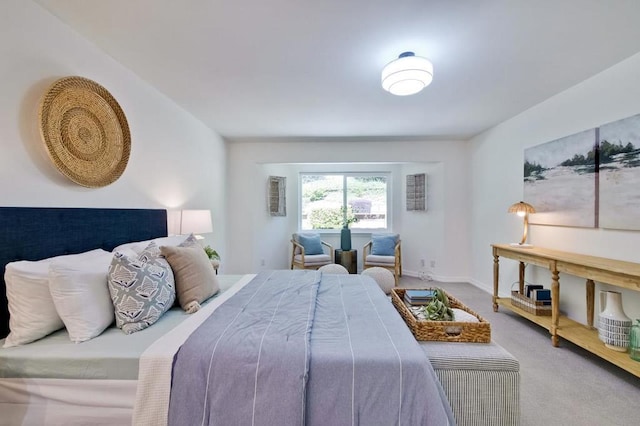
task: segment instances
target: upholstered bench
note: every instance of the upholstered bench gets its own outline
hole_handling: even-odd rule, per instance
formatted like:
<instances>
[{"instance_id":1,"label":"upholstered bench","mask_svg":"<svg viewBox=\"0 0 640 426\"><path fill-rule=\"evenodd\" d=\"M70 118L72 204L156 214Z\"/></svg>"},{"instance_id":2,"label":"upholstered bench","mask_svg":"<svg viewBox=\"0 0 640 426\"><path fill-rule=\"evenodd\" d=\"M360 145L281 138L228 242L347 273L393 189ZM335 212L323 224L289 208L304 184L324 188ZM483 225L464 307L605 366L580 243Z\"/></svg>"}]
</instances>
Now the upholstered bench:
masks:
<instances>
[{"instance_id":1,"label":"upholstered bench","mask_svg":"<svg viewBox=\"0 0 640 426\"><path fill-rule=\"evenodd\" d=\"M520 412L520 387L519 362L506 350L494 342L488 343L461 343L426 341L420 343L436 373L450 402L454 415L459 426L479 425L494 426L498 425L511 426L519 424Z\"/></svg>"}]
</instances>

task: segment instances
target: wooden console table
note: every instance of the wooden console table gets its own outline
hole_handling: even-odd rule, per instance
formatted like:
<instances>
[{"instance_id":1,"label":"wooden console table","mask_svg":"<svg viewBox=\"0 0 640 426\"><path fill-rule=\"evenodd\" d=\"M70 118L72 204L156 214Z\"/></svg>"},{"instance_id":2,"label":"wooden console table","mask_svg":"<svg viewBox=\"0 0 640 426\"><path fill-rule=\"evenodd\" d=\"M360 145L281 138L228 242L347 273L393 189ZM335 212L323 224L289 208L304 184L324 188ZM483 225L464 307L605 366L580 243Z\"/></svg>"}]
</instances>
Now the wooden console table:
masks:
<instances>
[{"instance_id":1,"label":"wooden console table","mask_svg":"<svg viewBox=\"0 0 640 426\"><path fill-rule=\"evenodd\" d=\"M523 248L506 244L492 244L494 263L493 308L496 312L499 306L503 306L550 331L552 344L557 347L559 336L589 351L639 377L640 377L640 363L631 359L628 353L617 352L605 347L598 337L597 329L593 327L594 313L594 297L595 281L633 290L640 291L640 264L537 247ZM499 279L499 256L519 261L519 291L523 293L525 263L547 268L551 272L552 316L537 316L512 305L510 298L500 298L498 293ZM586 279L586 304L587 308L586 325L582 324L560 315L559 309L560 299L560 285L559 276L560 272Z\"/></svg>"}]
</instances>

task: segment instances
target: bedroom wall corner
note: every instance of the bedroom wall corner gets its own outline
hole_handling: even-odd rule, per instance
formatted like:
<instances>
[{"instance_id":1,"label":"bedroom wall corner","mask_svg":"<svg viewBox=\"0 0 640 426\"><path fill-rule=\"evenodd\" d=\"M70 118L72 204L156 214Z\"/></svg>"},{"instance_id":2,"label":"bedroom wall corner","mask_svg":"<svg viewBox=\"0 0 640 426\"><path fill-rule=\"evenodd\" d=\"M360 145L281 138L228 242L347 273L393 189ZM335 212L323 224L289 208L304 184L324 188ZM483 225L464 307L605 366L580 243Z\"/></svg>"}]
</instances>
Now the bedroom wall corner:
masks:
<instances>
[{"instance_id":1,"label":"bedroom wall corner","mask_svg":"<svg viewBox=\"0 0 640 426\"><path fill-rule=\"evenodd\" d=\"M383 142L339 141L258 141L233 141L229 146L229 193L243 195L229 198L228 210L230 239L229 246L231 251L244 253L257 247L260 252L254 252L251 260L244 256L237 256L230 266L232 273L249 273L260 267L260 260L274 256L271 265L267 263L266 268L289 267L290 244L289 239L291 233L297 230L297 180L299 171L325 171L330 164L338 170L346 163L364 166L374 163L394 170L393 231L401 233L403 240L403 257L406 270L418 272L419 251L438 260L438 276L445 279L449 277L468 277L467 235L468 209L457 208L465 203L468 192L466 173L466 143L459 141L393 141ZM404 164L428 164L426 172L434 177L433 185L439 189L430 195L442 198L431 204L427 213L416 218L420 224L420 231L410 229L405 225L404 198ZM267 218L265 203L265 182L269 174L287 176L287 218ZM361 267L361 248L369 238L352 235L352 246L358 249L358 261ZM284 228L277 231L263 229L280 223ZM338 235L326 238L338 248ZM442 230L442 235L433 235L432 230ZM457 247L460 240L465 240L464 247ZM422 247L414 252L408 251L413 247Z\"/></svg>"},{"instance_id":2,"label":"bedroom wall corner","mask_svg":"<svg viewBox=\"0 0 640 426\"><path fill-rule=\"evenodd\" d=\"M32 1L6 0L0 7L0 26L3 32L0 48L3 60L3 78L0 82L0 145L3 153L0 157L0 197L3 206L107 207L138 208L211 208L214 222L214 234L207 235L209 243L225 251L226 146L222 138L168 98ZM71 75L79 75L93 80L107 88L121 106L128 120L132 139L131 155L125 172L116 182L103 188L89 189L74 184L59 173L50 162L40 137L38 125L38 110L41 97L56 79Z\"/></svg>"},{"instance_id":3,"label":"bedroom wall corner","mask_svg":"<svg viewBox=\"0 0 640 426\"><path fill-rule=\"evenodd\" d=\"M640 57L639 53L471 139L469 149L472 179L470 184L473 215L471 217L471 260L473 283L492 292L493 274L490 244L516 242L522 234L522 218L507 213L507 207L523 198L523 159L524 149L603 124L640 113ZM640 232L553 226L532 225L529 230L529 243L543 247L640 263L637 247L640 241ZM585 311L584 280L561 274L561 310L576 321L584 321ZM511 282L518 280L517 261L500 260L500 294L508 297ZM640 292L623 291L627 315L640 317ZM550 277L546 271L533 267L527 270L527 280L550 287ZM606 285L598 284L597 289L608 289Z\"/></svg>"}]
</instances>

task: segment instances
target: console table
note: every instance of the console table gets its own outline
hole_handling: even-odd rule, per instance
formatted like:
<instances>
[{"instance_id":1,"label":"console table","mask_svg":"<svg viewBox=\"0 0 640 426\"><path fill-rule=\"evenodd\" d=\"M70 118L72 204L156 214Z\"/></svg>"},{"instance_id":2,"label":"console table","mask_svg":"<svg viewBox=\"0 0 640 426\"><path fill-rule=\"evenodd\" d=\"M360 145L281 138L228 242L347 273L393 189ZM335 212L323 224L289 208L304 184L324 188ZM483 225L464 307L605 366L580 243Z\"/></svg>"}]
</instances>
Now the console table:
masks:
<instances>
[{"instance_id":1,"label":"console table","mask_svg":"<svg viewBox=\"0 0 640 426\"><path fill-rule=\"evenodd\" d=\"M557 337L561 337L640 377L640 363L631 359L628 353L616 352L605 347L598 337L597 329L593 328L594 310L594 297L595 281L633 290L640 291L640 264L537 247L526 248L505 244L492 244L494 262L493 269L494 278L493 289L493 308L496 312L499 306L505 307L550 331L552 344L557 347L559 342ZM499 256L519 261L519 291L523 293L525 264L531 264L548 269L551 273L552 316L538 316L511 305L511 298L501 298L498 293L499 279ZM559 310L560 298L560 272L586 279L586 326L561 315Z\"/></svg>"}]
</instances>

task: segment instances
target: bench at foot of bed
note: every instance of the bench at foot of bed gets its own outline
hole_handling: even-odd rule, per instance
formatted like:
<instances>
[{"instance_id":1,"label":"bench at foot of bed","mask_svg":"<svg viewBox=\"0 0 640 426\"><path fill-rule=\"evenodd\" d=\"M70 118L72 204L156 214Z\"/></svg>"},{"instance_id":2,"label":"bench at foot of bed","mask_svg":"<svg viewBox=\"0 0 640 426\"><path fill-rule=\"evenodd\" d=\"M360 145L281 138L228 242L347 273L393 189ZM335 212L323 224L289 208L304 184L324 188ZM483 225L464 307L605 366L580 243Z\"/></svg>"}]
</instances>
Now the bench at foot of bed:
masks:
<instances>
[{"instance_id":1,"label":"bench at foot of bed","mask_svg":"<svg viewBox=\"0 0 640 426\"><path fill-rule=\"evenodd\" d=\"M488 343L458 343L427 341L421 341L420 343L436 373L450 402L458 426L485 426L518 425L520 416L520 386L519 363L510 353L494 342Z\"/></svg>"}]
</instances>

